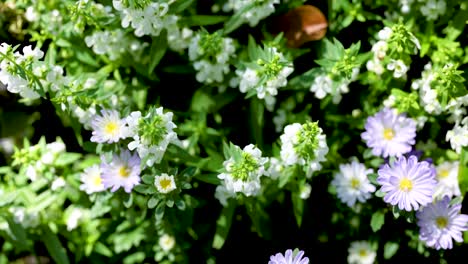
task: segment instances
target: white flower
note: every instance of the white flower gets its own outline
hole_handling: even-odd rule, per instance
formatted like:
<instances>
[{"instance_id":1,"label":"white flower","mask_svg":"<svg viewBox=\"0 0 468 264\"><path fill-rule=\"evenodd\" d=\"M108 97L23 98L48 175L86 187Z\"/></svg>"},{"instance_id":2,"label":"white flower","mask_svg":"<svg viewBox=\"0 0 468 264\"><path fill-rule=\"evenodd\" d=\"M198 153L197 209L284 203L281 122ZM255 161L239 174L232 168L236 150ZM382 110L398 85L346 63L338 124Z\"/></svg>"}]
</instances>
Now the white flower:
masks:
<instances>
[{"instance_id":1,"label":"white flower","mask_svg":"<svg viewBox=\"0 0 468 264\"><path fill-rule=\"evenodd\" d=\"M85 214L82 209L77 208L73 208L71 211L66 214L65 214L67 229L67 231L71 231L75 229L80 221L85 215Z\"/></svg>"},{"instance_id":2,"label":"white flower","mask_svg":"<svg viewBox=\"0 0 468 264\"><path fill-rule=\"evenodd\" d=\"M320 163L326 160L325 157L329 150L326 142L326 136L322 133L322 129L316 123L308 122L303 125L296 123L286 126L284 130L284 134L280 136L281 144L281 153L280 151L281 158L285 165L295 165L293 164L304 165L307 167L307 172L306 176L310 177L313 172L321 169L322 167Z\"/></svg>"},{"instance_id":3,"label":"white flower","mask_svg":"<svg viewBox=\"0 0 468 264\"><path fill-rule=\"evenodd\" d=\"M310 184L306 183L302 186L301 185L300 192L300 198L304 200L308 199L310 196L312 188Z\"/></svg>"},{"instance_id":4,"label":"white flower","mask_svg":"<svg viewBox=\"0 0 468 264\"><path fill-rule=\"evenodd\" d=\"M393 60L393 58L387 66L387 69L393 71L394 71L393 76L396 78L400 78L404 76L408 70L408 68L404 63L403 61L399 60Z\"/></svg>"},{"instance_id":5,"label":"white flower","mask_svg":"<svg viewBox=\"0 0 468 264\"><path fill-rule=\"evenodd\" d=\"M15 147L14 139L11 137L6 137L4 138L0 138L0 149L6 154L12 154L14 151L14 145Z\"/></svg>"},{"instance_id":6,"label":"white flower","mask_svg":"<svg viewBox=\"0 0 468 264\"><path fill-rule=\"evenodd\" d=\"M243 150L236 146L235 147L234 151L238 152L238 157L231 157L223 163L224 168L224 172L218 175L218 178L222 180L222 184L226 190L221 189L217 190L217 198L226 199L230 196L234 196L238 193L242 193L248 196L257 196L261 188L260 177L266 174L264 165L267 163L268 159L261 156L262 154L260 150L251 144L246 146ZM231 193L233 195L227 195L223 192Z\"/></svg>"},{"instance_id":7,"label":"white flower","mask_svg":"<svg viewBox=\"0 0 468 264\"><path fill-rule=\"evenodd\" d=\"M374 58L375 59L369 60L366 64L366 66L367 70L376 73L377 75L381 75L384 71L385 70L382 64L379 60Z\"/></svg>"},{"instance_id":8,"label":"white flower","mask_svg":"<svg viewBox=\"0 0 468 264\"><path fill-rule=\"evenodd\" d=\"M249 23L250 26L253 27L257 25L259 21L268 16L272 14L275 10L274 4L279 4L280 0L229 0L223 7L223 11L227 12L233 10L236 12L240 12L242 20Z\"/></svg>"},{"instance_id":9,"label":"white flower","mask_svg":"<svg viewBox=\"0 0 468 264\"><path fill-rule=\"evenodd\" d=\"M166 194L176 189L177 188L175 183L174 176L164 173L159 176L156 176L155 179L155 186L160 193L162 193Z\"/></svg>"},{"instance_id":10,"label":"white flower","mask_svg":"<svg viewBox=\"0 0 468 264\"><path fill-rule=\"evenodd\" d=\"M326 95L332 92L332 90L333 82L329 76L325 74L326 75L320 75L314 79L314 81L310 89L310 91L315 93L315 97L319 99L323 99Z\"/></svg>"},{"instance_id":11,"label":"white flower","mask_svg":"<svg viewBox=\"0 0 468 264\"><path fill-rule=\"evenodd\" d=\"M21 207L9 207L9 212L13 214L13 219L16 223L20 224L25 228L29 228L29 227L33 228L39 225L40 221L38 212L31 212L26 209L27 208Z\"/></svg>"},{"instance_id":12,"label":"white flower","mask_svg":"<svg viewBox=\"0 0 468 264\"><path fill-rule=\"evenodd\" d=\"M459 124L455 124L454 128L453 129L448 131L446 135L446 140L450 142L452 149L456 151L459 155L461 152L462 147L464 147L468 146L468 124L466 124L462 126ZM465 120L468 120L466 117Z\"/></svg>"},{"instance_id":13,"label":"white flower","mask_svg":"<svg viewBox=\"0 0 468 264\"><path fill-rule=\"evenodd\" d=\"M38 12L36 12L33 6L30 6L26 8L25 16L26 20L30 22L34 22L38 20L39 16Z\"/></svg>"},{"instance_id":14,"label":"white flower","mask_svg":"<svg viewBox=\"0 0 468 264\"><path fill-rule=\"evenodd\" d=\"M281 160L278 159L274 157L273 157L269 159L269 164L267 171L267 175L274 180L278 179L281 176L284 169L284 165Z\"/></svg>"},{"instance_id":15,"label":"white flower","mask_svg":"<svg viewBox=\"0 0 468 264\"><path fill-rule=\"evenodd\" d=\"M279 88L286 86L287 82L287 78L292 72L294 68L289 65L284 65L289 63L282 53L278 52L276 48L266 47L264 53L268 54L268 59L263 58L253 59L257 65L257 67L252 69L248 67L243 70L237 70L236 73L240 79L239 88L242 93L249 93L254 91L258 98L264 100L268 111L272 111L275 103Z\"/></svg>"},{"instance_id":16,"label":"white flower","mask_svg":"<svg viewBox=\"0 0 468 264\"><path fill-rule=\"evenodd\" d=\"M166 252L171 250L175 245L175 239L174 237L167 234L163 234L159 239L158 243L161 248Z\"/></svg>"},{"instance_id":17,"label":"white flower","mask_svg":"<svg viewBox=\"0 0 468 264\"><path fill-rule=\"evenodd\" d=\"M376 187L370 183L370 182L366 176L374 171L371 169L367 169L364 164L354 161L350 164L344 164L340 165L340 171L336 173L333 180L331 184L336 187L338 198L344 203L351 207L358 201L363 203L371 197L371 193L375 191Z\"/></svg>"},{"instance_id":18,"label":"white flower","mask_svg":"<svg viewBox=\"0 0 468 264\"><path fill-rule=\"evenodd\" d=\"M80 190L84 191L88 194L92 194L92 193L104 191L105 189L104 185L102 184L101 173L100 167L97 165L93 165L93 166L86 168L82 174L80 176L80 180L82 183L80 186Z\"/></svg>"},{"instance_id":19,"label":"white flower","mask_svg":"<svg viewBox=\"0 0 468 264\"><path fill-rule=\"evenodd\" d=\"M348 251L349 254L347 259L349 264L370 264L374 263L376 256L376 252L372 248L368 241L356 241L352 242Z\"/></svg>"},{"instance_id":20,"label":"white flower","mask_svg":"<svg viewBox=\"0 0 468 264\"><path fill-rule=\"evenodd\" d=\"M438 182L435 191L433 195L434 198L442 198L445 196L449 196L450 198L454 196L461 196L458 180L459 161L456 162L445 162L437 166L436 171L437 169L437 180Z\"/></svg>"},{"instance_id":21,"label":"white flower","mask_svg":"<svg viewBox=\"0 0 468 264\"><path fill-rule=\"evenodd\" d=\"M66 184L66 183L63 177L59 177L53 181L51 185L51 190L53 190L54 191L59 189L60 188L64 187Z\"/></svg>"},{"instance_id":22,"label":"white flower","mask_svg":"<svg viewBox=\"0 0 468 264\"><path fill-rule=\"evenodd\" d=\"M441 15L445 14L446 10L446 4L445 0L427 0L427 2L422 6L421 6L420 10L423 16L425 16L428 21L435 20Z\"/></svg>"},{"instance_id":23,"label":"white flower","mask_svg":"<svg viewBox=\"0 0 468 264\"><path fill-rule=\"evenodd\" d=\"M385 58L387 50L388 50L388 44L386 41L380 40L372 46L372 49L371 49L374 54L374 59L382 60Z\"/></svg>"},{"instance_id":24,"label":"white flower","mask_svg":"<svg viewBox=\"0 0 468 264\"><path fill-rule=\"evenodd\" d=\"M378 36L379 40L381 40L385 41L389 40L393 32L391 28L387 27L383 27L385 28L383 29L378 32Z\"/></svg>"},{"instance_id":25,"label":"white flower","mask_svg":"<svg viewBox=\"0 0 468 264\"><path fill-rule=\"evenodd\" d=\"M136 149L142 161L146 161L146 166L151 166L155 163L160 163L169 143L173 143L177 138L177 134L172 130L177 127L172 121L173 113L171 112L163 113L163 107L150 109L145 117L142 117L141 112L137 111L130 114L126 119L129 126L129 132L133 140L128 144L128 148L132 150Z\"/></svg>"},{"instance_id":26,"label":"white flower","mask_svg":"<svg viewBox=\"0 0 468 264\"><path fill-rule=\"evenodd\" d=\"M278 109L276 114L273 118L273 122L275 125L275 130L276 132L280 132L283 130L285 123L286 125L287 118L286 111L283 109Z\"/></svg>"},{"instance_id":27,"label":"white flower","mask_svg":"<svg viewBox=\"0 0 468 264\"><path fill-rule=\"evenodd\" d=\"M113 143L117 142L121 139L128 137L128 129L126 125L125 119L121 119L119 113L115 110L101 110L101 115L102 116L98 115L92 120L91 125L93 130L91 140L92 142L103 143Z\"/></svg>"}]
</instances>

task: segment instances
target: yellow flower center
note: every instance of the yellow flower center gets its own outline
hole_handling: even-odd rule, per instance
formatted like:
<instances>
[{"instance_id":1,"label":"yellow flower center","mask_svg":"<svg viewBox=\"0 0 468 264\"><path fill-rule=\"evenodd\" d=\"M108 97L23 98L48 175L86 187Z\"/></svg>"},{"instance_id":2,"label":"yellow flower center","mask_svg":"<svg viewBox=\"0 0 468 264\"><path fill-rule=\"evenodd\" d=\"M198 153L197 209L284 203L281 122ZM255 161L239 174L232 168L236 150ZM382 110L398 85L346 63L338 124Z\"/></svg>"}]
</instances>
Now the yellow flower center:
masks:
<instances>
[{"instance_id":1,"label":"yellow flower center","mask_svg":"<svg viewBox=\"0 0 468 264\"><path fill-rule=\"evenodd\" d=\"M173 184L170 183L172 183L170 179L161 179L159 183L162 189L166 190L167 189Z\"/></svg>"},{"instance_id":2,"label":"yellow flower center","mask_svg":"<svg viewBox=\"0 0 468 264\"><path fill-rule=\"evenodd\" d=\"M123 166L121 167L120 167L118 172L120 177L126 178L130 175L130 171L128 167L127 166Z\"/></svg>"},{"instance_id":3,"label":"yellow flower center","mask_svg":"<svg viewBox=\"0 0 468 264\"><path fill-rule=\"evenodd\" d=\"M447 227L448 223L448 219L445 217L444 217L440 216L442 217L437 217L435 222L438 227L438 228L442 229L446 227Z\"/></svg>"},{"instance_id":4,"label":"yellow flower center","mask_svg":"<svg viewBox=\"0 0 468 264\"><path fill-rule=\"evenodd\" d=\"M96 186L100 186L102 184L102 180L100 176L101 175L97 175L95 176L94 177L92 183Z\"/></svg>"},{"instance_id":5,"label":"yellow flower center","mask_svg":"<svg viewBox=\"0 0 468 264\"><path fill-rule=\"evenodd\" d=\"M356 178L352 178L350 183L351 187L351 188L355 189L359 189L360 185L360 180Z\"/></svg>"},{"instance_id":6,"label":"yellow flower center","mask_svg":"<svg viewBox=\"0 0 468 264\"><path fill-rule=\"evenodd\" d=\"M111 121L109 122L105 125L104 129L107 134L115 135L118 131L117 132L118 128L118 124L115 122Z\"/></svg>"},{"instance_id":7,"label":"yellow flower center","mask_svg":"<svg viewBox=\"0 0 468 264\"><path fill-rule=\"evenodd\" d=\"M385 140L392 140L394 137L394 133L393 129L387 128L385 128L383 132L383 136Z\"/></svg>"},{"instance_id":8,"label":"yellow flower center","mask_svg":"<svg viewBox=\"0 0 468 264\"><path fill-rule=\"evenodd\" d=\"M439 171L438 176L439 179L443 179L448 177L449 173L449 171L444 169L443 169Z\"/></svg>"},{"instance_id":9,"label":"yellow flower center","mask_svg":"<svg viewBox=\"0 0 468 264\"><path fill-rule=\"evenodd\" d=\"M400 190L407 192L411 191L413 187L412 181L407 178L404 178L400 180L399 186Z\"/></svg>"},{"instance_id":10,"label":"yellow flower center","mask_svg":"<svg viewBox=\"0 0 468 264\"><path fill-rule=\"evenodd\" d=\"M363 257L367 256L367 251L365 249L361 249L360 251L359 249L359 254L362 258Z\"/></svg>"}]
</instances>

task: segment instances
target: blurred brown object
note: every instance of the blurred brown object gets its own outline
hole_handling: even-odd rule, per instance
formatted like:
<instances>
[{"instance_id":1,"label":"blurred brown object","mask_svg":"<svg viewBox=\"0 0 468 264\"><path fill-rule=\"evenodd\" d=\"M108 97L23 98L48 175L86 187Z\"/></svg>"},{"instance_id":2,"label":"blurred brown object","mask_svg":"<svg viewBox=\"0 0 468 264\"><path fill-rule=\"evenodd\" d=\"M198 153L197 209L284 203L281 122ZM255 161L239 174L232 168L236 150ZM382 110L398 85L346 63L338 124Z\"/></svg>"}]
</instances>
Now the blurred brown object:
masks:
<instances>
[{"instance_id":1,"label":"blurred brown object","mask_svg":"<svg viewBox=\"0 0 468 264\"><path fill-rule=\"evenodd\" d=\"M303 44L310 41L319 40L325 36L327 29L328 23L323 13L317 8L311 5L303 5L291 10L287 13L279 18L277 25L278 30L283 32L285 37L286 37L288 46L295 48L299 47Z\"/></svg>"}]
</instances>

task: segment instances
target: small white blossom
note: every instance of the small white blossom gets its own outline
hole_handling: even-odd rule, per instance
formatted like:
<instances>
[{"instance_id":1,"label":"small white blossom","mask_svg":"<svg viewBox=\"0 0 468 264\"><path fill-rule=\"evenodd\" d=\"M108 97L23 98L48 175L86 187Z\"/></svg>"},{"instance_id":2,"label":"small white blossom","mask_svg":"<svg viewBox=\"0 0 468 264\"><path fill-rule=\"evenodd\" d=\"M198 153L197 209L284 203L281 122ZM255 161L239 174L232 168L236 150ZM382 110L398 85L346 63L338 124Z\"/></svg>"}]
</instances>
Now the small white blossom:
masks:
<instances>
[{"instance_id":1,"label":"small white blossom","mask_svg":"<svg viewBox=\"0 0 468 264\"><path fill-rule=\"evenodd\" d=\"M102 183L100 166L96 165L93 165L93 166L86 168L82 174L80 176L80 180L82 183L80 186L80 190L84 191L88 194L92 194L92 193L104 191L105 189L104 185Z\"/></svg>"},{"instance_id":2,"label":"small white blossom","mask_svg":"<svg viewBox=\"0 0 468 264\"><path fill-rule=\"evenodd\" d=\"M434 198L443 198L444 196L448 196L451 198L454 196L460 196L461 194L459 186L458 178L459 162L445 162L437 166L436 171L437 169L437 180L438 182L435 191L433 195Z\"/></svg>"},{"instance_id":3,"label":"small white blossom","mask_svg":"<svg viewBox=\"0 0 468 264\"><path fill-rule=\"evenodd\" d=\"M315 78L313 83L310 89L310 91L315 93L315 97L319 99L323 99L326 95L332 92L333 81L332 80L329 76L325 74L326 75L320 75Z\"/></svg>"},{"instance_id":4,"label":"small white blossom","mask_svg":"<svg viewBox=\"0 0 468 264\"><path fill-rule=\"evenodd\" d=\"M308 199L310 196L312 188L310 184L306 183L302 186L301 185L300 192L300 198L304 200Z\"/></svg>"},{"instance_id":5,"label":"small white blossom","mask_svg":"<svg viewBox=\"0 0 468 264\"><path fill-rule=\"evenodd\" d=\"M259 22L259 21L272 14L275 10L274 4L279 4L281 0L228 0L223 7L223 11L228 12L232 10L235 12L242 12L240 17L252 27L256 26Z\"/></svg>"},{"instance_id":6,"label":"small white blossom","mask_svg":"<svg viewBox=\"0 0 468 264\"><path fill-rule=\"evenodd\" d=\"M169 251L174 248L175 244L175 239L174 237L167 234L163 234L159 239L158 243L161 248L165 251Z\"/></svg>"},{"instance_id":7,"label":"small white blossom","mask_svg":"<svg viewBox=\"0 0 468 264\"><path fill-rule=\"evenodd\" d=\"M428 21L432 21L437 20L439 16L444 15L446 11L446 1L444 0L427 0L423 6L421 6L420 10L423 16L425 16Z\"/></svg>"},{"instance_id":8,"label":"small white blossom","mask_svg":"<svg viewBox=\"0 0 468 264\"><path fill-rule=\"evenodd\" d=\"M459 155L461 152L462 147L464 147L468 146L468 125L466 121L464 125L456 124L455 125L452 130L449 130L446 135L446 140L450 142L452 149L455 150ZM463 119L468 121L468 118Z\"/></svg>"},{"instance_id":9,"label":"small white blossom","mask_svg":"<svg viewBox=\"0 0 468 264\"><path fill-rule=\"evenodd\" d=\"M55 191L59 189L60 188L64 187L66 184L66 183L63 177L59 177L53 181L51 185L51 190Z\"/></svg>"},{"instance_id":10,"label":"small white blossom","mask_svg":"<svg viewBox=\"0 0 468 264\"><path fill-rule=\"evenodd\" d=\"M155 187L157 188L158 192L166 194L176 189L177 188L175 183L174 176L164 173L159 176L156 176L155 179Z\"/></svg>"},{"instance_id":11,"label":"small white blossom","mask_svg":"<svg viewBox=\"0 0 468 264\"><path fill-rule=\"evenodd\" d=\"M379 40L381 40L385 41L389 40L393 32L391 28L387 27L384 27L383 29L378 32L378 36Z\"/></svg>"},{"instance_id":12,"label":"small white blossom","mask_svg":"<svg viewBox=\"0 0 468 264\"><path fill-rule=\"evenodd\" d=\"M370 264L374 263L376 257L376 253L375 251L371 246L369 242L365 241L356 241L351 243L350 247L348 250L349 254L347 259L349 264Z\"/></svg>"},{"instance_id":13,"label":"small white blossom","mask_svg":"<svg viewBox=\"0 0 468 264\"><path fill-rule=\"evenodd\" d=\"M391 71L394 71L393 76L396 78L400 78L405 76L407 71L408 71L408 67L405 65L403 61L399 60L393 60L393 58L387 66L387 69Z\"/></svg>"},{"instance_id":14,"label":"small white blossom","mask_svg":"<svg viewBox=\"0 0 468 264\"><path fill-rule=\"evenodd\" d=\"M125 138L129 136L129 132L125 119L121 119L119 113L115 110L101 110L101 115L97 115L93 120L91 124L93 130L91 140L92 142L103 143L113 143L117 142L121 139Z\"/></svg>"}]
</instances>

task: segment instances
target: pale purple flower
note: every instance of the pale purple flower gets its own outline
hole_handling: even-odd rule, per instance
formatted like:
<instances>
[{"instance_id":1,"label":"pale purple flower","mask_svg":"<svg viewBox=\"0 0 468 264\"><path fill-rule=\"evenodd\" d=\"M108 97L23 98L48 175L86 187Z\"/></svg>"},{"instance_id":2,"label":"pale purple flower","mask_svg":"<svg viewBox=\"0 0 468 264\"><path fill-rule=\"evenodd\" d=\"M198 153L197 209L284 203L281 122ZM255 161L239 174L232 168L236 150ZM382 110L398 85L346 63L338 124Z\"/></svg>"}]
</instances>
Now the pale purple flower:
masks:
<instances>
[{"instance_id":1,"label":"pale purple flower","mask_svg":"<svg viewBox=\"0 0 468 264\"><path fill-rule=\"evenodd\" d=\"M275 255L270 257L270 262L269 260L268 264L308 264L309 262L308 256L303 258L304 252L305 251L298 251L298 252L294 257L292 249L288 249L285 254L284 257L282 253L278 253Z\"/></svg>"},{"instance_id":2,"label":"pale purple flower","mask_svg":"<svg viewBox=\"0 0 468 264\"><path fill-rule=\"evenodd\" d=\"M102 175L101 173L102 183L105 188L111 188L111 192L114 192L121 187L124 187L125 192L130 193L134 186L140 184L140 159L137 154L132 155L128 150L121 151L120 157L114 154L111 162L109 163L106 162L105 158L101 158L102 161L101 166Z\"/></svg>"},{"instance_id":3,"label":"pale purple flower","mask_svg":"<svg viewBox=\"0 0 468 264\"><path fill-rule=\"evenodd\" d=\"M367 146L372 149L372 153L377 156L387 157L390 156L395 156L400 157L401 155L411 151L412 147L411 146L415 143L416 129L416 122L412 119L407 117L403 114L398 114L395 109L385 108L367 119L365 126L366 131L361 134L362 139L366 142Z\"/></svg>"},{"instance_id":4,"label":"pale purple flower","mask_svg":"<svg viewBox=\"0 0 468 264\"><path fill-rule=\"evenodd\" d=\"M432 202L432 196L437 182L435 178L435 172L429 163L425 161L419 162L415 156L411 156L407 160L403 155L391 165L385 164L382 168L378 170L378 175L377 182L382 186L380 190L385 193L384 201L393 205L398 205L398 209L409 211L414 210L418 210L420 206L424 206Z\"/></svg>"},{"instance_id":5,"label":"pale purple flower","mask_svg":"<svg viewBox=\"0 0 468 264\"><path fill-rule=\"evenodd\" d=\"M451 249L453 246L452 238L458 242L463 242L463 236L462 232L468 230L468 215L460 214L461 204L450 205L450 198L447 196L440 200L435 203L431 203L416 214L418 221L417 223L420 228L420 233L419 238L426 243L427 246L438 249Z\"/></svg>"},{"instance_id":6,"label":"pale purple flower","mask_svg":"<svg viewBox=\"0 0 468 264\"><path fill-rule=\"evenodd\" d=\"M105 110L101 110L101 115L96 115L91 122L91 126L93 130L91 140L92 142L103 143L113 143L117 142L121 139L128 137L128 132L129 133L126 121L120 118L120 114L115 110Z\"/></svg>"}]
</instances>

